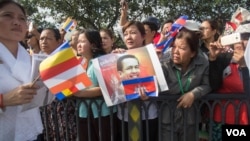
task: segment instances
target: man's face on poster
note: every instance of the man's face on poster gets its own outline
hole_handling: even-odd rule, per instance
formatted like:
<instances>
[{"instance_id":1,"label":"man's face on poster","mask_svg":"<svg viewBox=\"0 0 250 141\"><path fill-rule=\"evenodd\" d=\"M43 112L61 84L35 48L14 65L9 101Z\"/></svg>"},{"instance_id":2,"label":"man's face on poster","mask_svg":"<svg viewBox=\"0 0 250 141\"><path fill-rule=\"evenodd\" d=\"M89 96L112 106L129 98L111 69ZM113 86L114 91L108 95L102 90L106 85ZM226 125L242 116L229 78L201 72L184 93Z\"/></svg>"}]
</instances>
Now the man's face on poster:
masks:
<instances>
[{"instance_id":1,"label":"man's face on poster","mask_svg":"<svg viewBox=\"0 0 250 141\"><path fill-rule=\"evenodd\" d=\"M122 62L122 71L119 71L119 74L122 80L132 79L134 78L138 78L140 74L140 68L138 60L134 58L125 58Z\"/></svg>"}]
</instances>

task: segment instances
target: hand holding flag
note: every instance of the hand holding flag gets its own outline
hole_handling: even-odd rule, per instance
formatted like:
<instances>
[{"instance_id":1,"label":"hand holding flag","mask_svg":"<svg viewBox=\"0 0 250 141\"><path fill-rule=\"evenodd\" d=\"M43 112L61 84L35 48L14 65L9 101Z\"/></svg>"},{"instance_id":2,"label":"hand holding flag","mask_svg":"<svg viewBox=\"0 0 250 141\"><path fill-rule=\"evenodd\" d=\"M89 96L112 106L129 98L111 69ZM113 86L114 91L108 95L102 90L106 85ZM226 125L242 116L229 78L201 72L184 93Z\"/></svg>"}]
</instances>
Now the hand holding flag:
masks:
<instances>
[{"instance_id":1,"label":"hand holding flag","mask_svg":"<svg viewBox=\"0 0 250 141\"><path fill-rule=\"evenodd\" d=\"M188 19L188 16L184 15L184 16L179 17L173 24L170 31L164 36L168 36L168 39L158 44L157 47L162 47L163 45L162 53L165 54L168 48L171 44L173 42L174 38L182 27L186 24L186 20Z\"/></svg>"},{"instance_id":2,"label":"hand holding flag","mask_svg":"<svg viewBox=\"0 0 250 141\"><path fill-rule=\"evenodd\" d=\"M138 78L126 80L121 81L124 88L124 92L127 100L130 100L135 99L140 97L139 92L141 88L144 89L145 94L148 96L154 97L158 96L158 91L157 82L155 76L150 76L148 77Z\"/></svg>"}]
</instances>

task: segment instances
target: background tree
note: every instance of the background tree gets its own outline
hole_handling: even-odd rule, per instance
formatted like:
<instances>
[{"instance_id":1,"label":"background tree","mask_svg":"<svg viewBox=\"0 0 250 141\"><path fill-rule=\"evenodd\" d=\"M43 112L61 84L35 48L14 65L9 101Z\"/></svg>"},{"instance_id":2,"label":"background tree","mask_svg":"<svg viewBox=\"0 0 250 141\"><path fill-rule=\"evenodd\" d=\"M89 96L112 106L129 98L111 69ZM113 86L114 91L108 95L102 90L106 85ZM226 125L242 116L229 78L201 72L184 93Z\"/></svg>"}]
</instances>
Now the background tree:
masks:
<instances>
[{"instance_id":1,"label":"background tree","mask_svg":"<svg viewBox=\"0 0 250 141\"><path fill-rule=\"evenodd\" d=\"M50 12L49 10L45 10L41 8L40 8L38 3L36 3L36 0L19 0L20 3L24 6L25 6L26 12L27 10L28 17L28 21L31 22L31 21L35 23L36 23L36 25L42 28L47 27L54 27L57 23L53 21L48 21L48 19L53 19L53 17L49 18L48 17L50 16Z\"/></svg>"},{"instance_id":2,"label":"background tree","mask_svg":"<svg viewBox=\"0 0 250 141\"><path fill-rule=\"evenodd\" d=\"M71 16L79 22L78 26L85 28L89 28L100 29L101 27L105 27L113 29L119 20L120 14L120 7L119 0L53 0L18 0L26 7L28 14L30 20L35 22L38 26L44 27L53 25L57 26L67 19L67 17ZM221 24L222 30L225 22L230 20L233 12L239 7L248 8L250 5L250 1L248 0L234 1L236 0L128 0L129 6L129 19L137 20L141 21L147 16L154 16L159 17L160 21L164 21L164 19L175 19L182 15L188 15L190 19L201 21L207 18L217 19ZM40 10L43 9L43 12Z\"/></svg>"}]
</instances>

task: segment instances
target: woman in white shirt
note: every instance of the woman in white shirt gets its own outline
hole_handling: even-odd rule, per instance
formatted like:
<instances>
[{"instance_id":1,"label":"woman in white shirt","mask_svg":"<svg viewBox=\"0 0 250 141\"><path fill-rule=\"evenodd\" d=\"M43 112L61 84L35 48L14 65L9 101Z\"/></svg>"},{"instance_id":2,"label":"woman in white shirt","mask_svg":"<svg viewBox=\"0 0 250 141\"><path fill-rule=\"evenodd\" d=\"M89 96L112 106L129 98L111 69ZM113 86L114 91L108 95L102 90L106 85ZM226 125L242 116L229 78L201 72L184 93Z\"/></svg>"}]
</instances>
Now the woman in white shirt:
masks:
<instances>
[{"instance_id":1,"label":"woman in white shirt","mask_svg":"<svg viewBox=\"0 0 250 141\"><path fill-rule=\"evenodd\" d=\"M0 30L1 28L0 37L0 71L1 69L0 78L0 141L25 141L36 140L38 135L42 133L43 128L40 114L38 108L34 108L26 111L22 111L22 105L31 102L31 101L36 93L38 87L31 84L31 79L30 75L31 69L31 59L27 51L19 43L25 36L27 30L26 15L24 8L19 4L14 1L8 0L2 0L0 3Z\"/></svg>"}]
</instances>

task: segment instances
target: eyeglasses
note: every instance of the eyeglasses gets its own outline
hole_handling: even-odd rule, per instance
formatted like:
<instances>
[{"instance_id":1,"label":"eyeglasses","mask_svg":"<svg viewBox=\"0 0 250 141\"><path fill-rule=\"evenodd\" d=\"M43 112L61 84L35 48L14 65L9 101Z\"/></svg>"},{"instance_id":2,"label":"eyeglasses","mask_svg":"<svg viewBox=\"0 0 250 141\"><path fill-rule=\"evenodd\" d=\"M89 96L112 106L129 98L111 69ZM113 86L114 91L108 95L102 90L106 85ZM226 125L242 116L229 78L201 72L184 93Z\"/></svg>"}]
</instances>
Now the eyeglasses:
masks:
<instances>
[{"instance_id":1,"label":"eyeglasses","mask_svg":"<svg viewBox=\"0 0 250 141\"><path fill-rule=\"evenodd\" d=\"M29 35L28 34L26 38L29 39L33 37L34 36L36 35L30 34Z\"/></svg>"}]
</instances>

